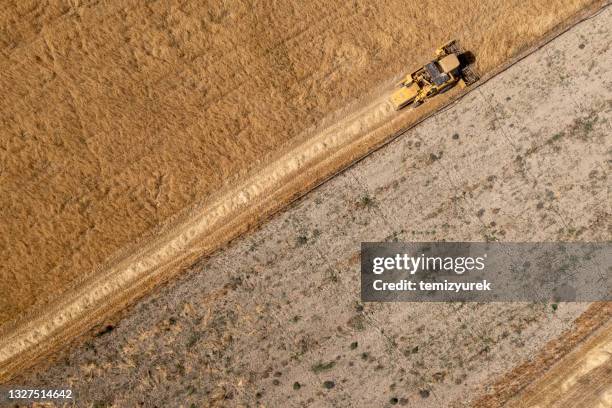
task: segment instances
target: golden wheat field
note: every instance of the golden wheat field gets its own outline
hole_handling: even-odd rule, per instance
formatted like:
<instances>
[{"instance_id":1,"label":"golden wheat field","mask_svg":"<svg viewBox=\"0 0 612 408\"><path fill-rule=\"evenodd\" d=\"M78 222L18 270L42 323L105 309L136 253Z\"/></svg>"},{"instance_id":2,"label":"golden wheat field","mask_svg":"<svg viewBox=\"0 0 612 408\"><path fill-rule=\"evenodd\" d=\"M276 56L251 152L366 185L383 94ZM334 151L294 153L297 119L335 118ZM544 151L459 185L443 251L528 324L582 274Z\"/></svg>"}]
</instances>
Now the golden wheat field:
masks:
<instances>
[{"instance_id":1,"label":"golden wheat field","mask_svg":"<svg viewBox=\"0 0 612 408\"><path fill-rule=\"evenodd\" d=\"M4 2L0 15L0 247L0 326L59 296L128 243L147 238L153 229L179 211L202 201L260 167L282 147L342 107L363 97L394 77L426 61L439 44L455 37L476 55L479 72L491 70L594 1L590 0L525 1L389 1L385 2L339 1L225 1L221 2L153 1L9 1Z\"/></svg>"}]
</instances>

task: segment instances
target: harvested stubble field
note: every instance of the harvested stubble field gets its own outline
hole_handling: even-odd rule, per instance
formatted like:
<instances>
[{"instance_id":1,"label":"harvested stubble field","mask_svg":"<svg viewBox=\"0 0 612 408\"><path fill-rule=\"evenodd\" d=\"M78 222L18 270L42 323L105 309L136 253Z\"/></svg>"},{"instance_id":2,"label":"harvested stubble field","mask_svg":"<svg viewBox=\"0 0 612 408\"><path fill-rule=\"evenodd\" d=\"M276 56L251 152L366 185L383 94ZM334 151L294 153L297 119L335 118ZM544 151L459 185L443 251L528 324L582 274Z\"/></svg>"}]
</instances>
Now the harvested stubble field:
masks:
<instances>
[{"instance_id":1,"label":"harvested stubble field","mask_svg":"<svg viewBox=\"0 0 612 408\"><path fill-rule=\"evenodd\" d=\"M393 78L428 59L436 45L456 37L477 56L477 68L483 73L493 69L584 8L598 6L601 1L583 0L535 1L526 6L521 1L489 2L422 2L413 8L398 0L379 4L367 2L228 2L209 4L170 1L146 2L134 1L30 2L12 1L5 4L0 14L0 87L4 96L0 102L0 258L0 326L5 332L30 311L42 308L125 254L127 245L133 250L159 233L167 221L190 208L205 203L274 159L288 144L313 133L322 122L346 105L360 106ZM389 111L375 117L381 121Z\"/></svg>"}]
</instances>

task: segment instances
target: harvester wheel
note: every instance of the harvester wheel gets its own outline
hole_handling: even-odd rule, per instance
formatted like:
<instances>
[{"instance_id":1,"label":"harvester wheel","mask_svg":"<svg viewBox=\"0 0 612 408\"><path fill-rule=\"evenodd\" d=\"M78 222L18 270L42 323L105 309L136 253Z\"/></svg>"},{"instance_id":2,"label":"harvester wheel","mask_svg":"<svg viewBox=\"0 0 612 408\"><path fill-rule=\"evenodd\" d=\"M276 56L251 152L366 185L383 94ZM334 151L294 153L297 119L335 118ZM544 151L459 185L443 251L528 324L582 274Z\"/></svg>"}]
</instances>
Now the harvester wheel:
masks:
<instances>
[{"instance_id":1,"label":"harvester wheel","mask_svg":"<svg viewBox=\"0 0 612 408\"><path fill-rule=\"evenodd\" d=\"M445 50L447 54L451 54L454 53L458 55L459 54L462 52L460 45L457 40L455 40L451 42L445 47Z\"/></svg>"},{"instance_id":2,"label":"harvester wheel","mask_svg":"<svg viewBox=\"0 0 612 408\"><path fill-rule=\"evenodd\" d=\"M465 81L466 85L470 85L477 81L478 81L479 77L477 73L469 66L465 67L461 70L463 80Z\"/></svg>"}]
</instances>

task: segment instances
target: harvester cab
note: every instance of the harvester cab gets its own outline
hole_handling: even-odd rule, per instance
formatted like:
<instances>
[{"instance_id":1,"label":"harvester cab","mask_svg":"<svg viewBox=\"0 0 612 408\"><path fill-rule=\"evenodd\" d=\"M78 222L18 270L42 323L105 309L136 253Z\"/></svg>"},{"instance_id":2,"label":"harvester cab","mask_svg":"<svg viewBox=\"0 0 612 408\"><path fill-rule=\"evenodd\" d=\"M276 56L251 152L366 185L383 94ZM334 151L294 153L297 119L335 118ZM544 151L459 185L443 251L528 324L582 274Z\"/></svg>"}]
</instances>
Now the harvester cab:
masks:
<instances>
[{"instance_id":1,"label":"harvester cab","mask_svg":"<svg viewBox=\"0 0 612 408\"><path fill-rule=\"evenodd\" d=\"M410 104L416 107L422 103L428 98L448 90L458 83L462 88L476 81L478 77L472 69L469 59L461 57L466 54L461 49L457 41L450 41L439 48L435 51L436 59L430 62L404 78L398 84L398 89L391 95L390 100L396 111Z\"/></svg>"}]
</instances>

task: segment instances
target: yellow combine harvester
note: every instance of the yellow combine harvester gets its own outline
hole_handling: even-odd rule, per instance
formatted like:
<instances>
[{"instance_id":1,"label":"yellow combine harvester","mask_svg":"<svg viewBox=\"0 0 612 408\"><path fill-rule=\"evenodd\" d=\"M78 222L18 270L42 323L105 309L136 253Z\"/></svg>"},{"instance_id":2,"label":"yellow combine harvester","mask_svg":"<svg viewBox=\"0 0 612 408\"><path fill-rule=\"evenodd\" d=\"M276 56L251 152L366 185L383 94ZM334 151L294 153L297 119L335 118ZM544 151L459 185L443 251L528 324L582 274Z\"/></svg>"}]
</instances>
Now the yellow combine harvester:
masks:
<instances>
[{"instance_id":1,"label":"yellow combine harvester","mask_svg":"<svg viewBox=\"0 0 612 408\"><path fill-rule=\"evenodd\" d=\"M390 100L397 111L410 104L416 107L428 98L448 90L457 84L462 88L478 80L478 76L471 68L472 58L470 53L464 53L456 40L452 40L436 50L436 59L432 61L406 77L398 84L399 88L391 95Z\"/></svg>"}]
</instances>

